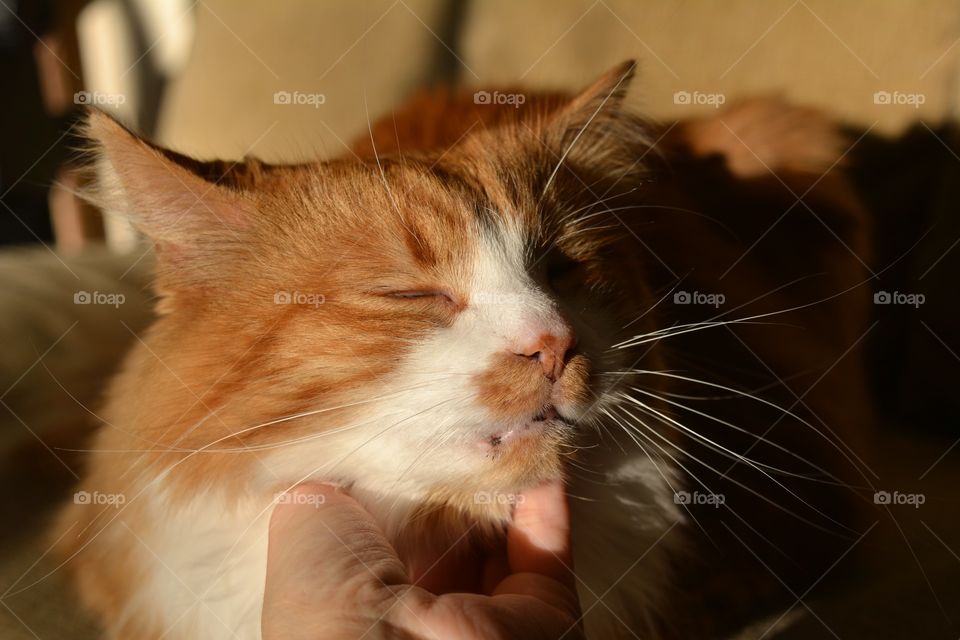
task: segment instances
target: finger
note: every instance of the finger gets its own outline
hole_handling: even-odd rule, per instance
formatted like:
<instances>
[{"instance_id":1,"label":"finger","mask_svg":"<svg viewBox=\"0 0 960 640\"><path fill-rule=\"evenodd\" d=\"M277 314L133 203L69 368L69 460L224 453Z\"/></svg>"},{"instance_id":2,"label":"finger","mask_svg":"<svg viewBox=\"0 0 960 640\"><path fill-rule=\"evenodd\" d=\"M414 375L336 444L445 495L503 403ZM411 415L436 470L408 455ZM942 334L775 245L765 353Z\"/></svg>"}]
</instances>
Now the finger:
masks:
<instances>
[{"instance_id":1,"label":"finger","mask_svg":"<svg viewBox=\"0 0 960 640\"><path fill-rule=\"evenodd\" d=\"M510 571L506 548L497 549L489 553L484 560L481 578L481 588L480 593L485 594L492 594L497 586L507 577L510 575Z\"/></svg>"},{"instance_id":2,"label":"finger","mask_svg":"<svg viewBox=\"0 0 960 640\"><path fill-rule=\"evenodd\" d=\"M552 598L540 598L520 593L503 594L492 597L465 593L436 596L412 587L400 595L402 605L391 610L388 615L391 628L407 633L403 637L426 638L456 638L460 640L504 640L522 638L526 640L554 640L561 637L567 640L583 640L579 608L565 605L557 606L551 603ZM556 581L540 576L531 577L560 588Z\"/></svg>"},{"instance_id":3,"label":"finger","mask_svg":"<svg viewBox=\"0 0 960 640\"><path fill-rule=\"evenodd\" d=\"M528 606L532 600L546 606L553 611L553 615L557 615L579 621L580 613L579 597L572 585L566 584L556 579L538 574L530 573L516 573L509 576L496 586L492 594L494 600L502 604L511 602L511 599L519 596L523 598L519 602L526 602Z\"/></svg>"},{"instance_id":4,"label":"finger","mask_svg":"<svg viewBox=\"0 0 960 640\"><path fill-rule=\"evenodd\" d=\"M570 547L570 524L569 511L563 482L558 480L524 492L517 506L507 540L509 566L513 573L534 573L550 577L567 585L573 585L572 563Z\"/></svg>"},{"instance_id":5,"label":"finger","mask_svg":"<svg viewBox=\"0 0 960 640\"><path fill-rule=\"evenodd\" d=\"M479 589L483 561L478 542L465 536L449 547L417 548L412 549L410 554L405 556L404 560L414 584L434 594L457 592L474 592Z\"/></svg>"},{"instance_id":6,"label":"finger","mask_svg":"<svg viewBox=\"0 0 960 640\"><path fill-rule=\"evenodd\" d=\"M341 589L345 584L353 585L374 582L390 585L404 583L407 577L403 565L370 514L355 500L341 491L325 485L302 485L289 494L275 509L271 519L267 564L267 593L309 593L320 599L329 590Z\"/></svg>"}]
</instances>

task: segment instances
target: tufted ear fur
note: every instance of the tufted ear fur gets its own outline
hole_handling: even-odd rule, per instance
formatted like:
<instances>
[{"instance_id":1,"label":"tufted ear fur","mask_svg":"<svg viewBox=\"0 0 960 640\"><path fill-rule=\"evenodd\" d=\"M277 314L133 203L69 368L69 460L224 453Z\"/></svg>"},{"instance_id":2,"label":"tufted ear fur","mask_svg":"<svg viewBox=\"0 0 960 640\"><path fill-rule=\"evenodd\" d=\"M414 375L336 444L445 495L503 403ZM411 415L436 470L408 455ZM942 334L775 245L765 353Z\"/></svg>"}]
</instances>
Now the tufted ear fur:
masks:
<instances>
[{"instance_id":1,"label":"tufted ear fur","mask_svg":"<svg viewBox=\"0 0 960 640\"><path fill-rule=\"evenodd\" d=\"M631 60L620 64L604 73L598 79L557 108L543 124L542 138L552 150L554 164L543 189L544 196L550 191L563 190L563 183L567 183L569 194L554 194L562 201L582 191L586 185L597 185L598 193L615 189L625 193L639 185L646 173L643 157L652 149L646 123L623 106L637 65ZM608 180L608 184L600 188L597 180ZM562 180L576 175L574 180Z\"/></svg>"},{"instance_id":2,"label":"tufted ear fur","mask_svg":"<svg viewBox=\"0 0 960 640\"><path fill-rule=\"evenodd\" d=\"M573 135L596 121L601 125L621 111L636 70L636 61L628 60L608 70L590 85L574 96L560 114Z\"/></svg>"},{"instance_id":3,"label":"tufted ear fur","mask_svg":"<svg viewBox=\"0 0 960 640\"><path fill-rule=\"evenodd\" d=\"M156 247L158 288L165 297L175 290L202 290L211 288L223 274L217 267L240 251L246 251L244 239L254 222L255 200L254 188L269 169L255 160L240 162L198 161L150 143L102 112L90 110L86 124L86 137L90 142L96 176L93 186L83 195L107 212L126 216Z\"/></svg>"},{"instance_id":4,"label":"tufted ear fur","mask_svg":"<svg viewBox=\"0 0 960 640\"><path fill-rule=\"evenodd\" d=\"M99 203L129 216L136 226L151 239L161 245L168 244L186 249L218 236L237 231L247 225L242 193L220 180L229 170L229 164L221 161L200 162L161 148L141 138L101 111L90 111L86 128L87 137L92 141L99 176L95 196Z\"/></svg>"},{"instance_id":5,"label":"tufted ear fur","mask_svg":"<svg viewBox=\"0 0 960 640\"><path fill-rule=\"evenodd\" d=\"M557 157L563 160L557 164L557 171L564 165L570 168L602 166L605 171L629 171L637 168L640 157L650 146L644 123L623 107L636 67L635 61L628 60L607 71L558 110L547 124L547 137L552 141Z\"/></svg>"}]
</instances>

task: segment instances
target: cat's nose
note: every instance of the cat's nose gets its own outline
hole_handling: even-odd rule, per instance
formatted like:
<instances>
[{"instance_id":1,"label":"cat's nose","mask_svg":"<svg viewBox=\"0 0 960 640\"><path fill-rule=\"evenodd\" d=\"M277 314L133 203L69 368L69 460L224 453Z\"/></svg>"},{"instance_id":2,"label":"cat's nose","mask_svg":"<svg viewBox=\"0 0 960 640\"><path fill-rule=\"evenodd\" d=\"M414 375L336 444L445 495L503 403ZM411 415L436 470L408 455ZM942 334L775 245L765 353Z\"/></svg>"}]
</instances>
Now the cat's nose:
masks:
<instances>
[{"instance_id":1,"label":"cat's nose","mask_svg":"<svg viewBox=\"0 0 960 640\"><path fill-rule=\"evenodd\" d=\"M521 356L535 360L539 363L544 374L550 381L556 381L561 375L571 351L576 344L576 338L571 328L565 327L561 329L539 334L535 339L527 343L517 344L514 348L514 353Z\"/></svg>"}]
</instances>

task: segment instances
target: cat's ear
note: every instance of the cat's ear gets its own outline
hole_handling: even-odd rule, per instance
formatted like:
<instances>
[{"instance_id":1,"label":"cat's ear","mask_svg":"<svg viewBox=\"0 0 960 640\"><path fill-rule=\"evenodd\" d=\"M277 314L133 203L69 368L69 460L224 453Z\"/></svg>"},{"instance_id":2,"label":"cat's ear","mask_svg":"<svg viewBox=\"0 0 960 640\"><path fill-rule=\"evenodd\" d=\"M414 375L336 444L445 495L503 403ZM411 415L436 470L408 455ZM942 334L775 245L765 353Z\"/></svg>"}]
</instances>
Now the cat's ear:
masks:
<instances>
[{"instance_id":1,"label":"cat's ear","mask_svg":"<svg viewBox=\"0 0 960 640\"><path fill-rule=\"evenodd\" d=\"M556 156L569 166L583 165L588 166L606 162L612 165L631 163L649 146L644 123L625 108L624 104L636 67L636 61L628 60L607 71L591 84L575 95L555 112L547 124L547 134Z\"/></svg>"},{"instance_id":2,"label":"cat's ear","mask_svg":"<svg viewBox=\"0 0 960 640\"><path fill-rule=\"evenodd\" d=\"M136 227L157 244L160 251L169 250L177 254L188 255L236 234L250 224L249 205L243 189L231 175L239 172L241 165L219 161L201 162L162 148L141 138L104 113L91 109L86 122L86 134L91 143L96 173L96 182L91 199L105 210L126 215Z\"/></svg>"},{"instance_id":3,"label":"cat's ear","mask_svg":"<svg viewBox=\"0 0 960 640\"><path fill-rule=\"evenodd\" d=\"M154 287L159 299L155 310L163 316L180 304L191 306L197 298L209 295L227 285L230 268L251 255L248 239L253 235L256 185L265 170L257 161L237 163L219 161L201 162L150 143L101 112L90 111L85 123L93 176L83 195L109 215L124 215L152 242L155 256Z\"/></svg>"},{"instance_id":4,"label":"cat's ear","mask_svg":"<svg viewBox=\"0 0 960 640\"><path fill-rule=\"evenodd\" d=\"M608 70L587 87L574 96L559 114L563 123L570 127L573 132L585 131L597 119L603 120L615 116L622 111L623 105L636 70L636 60L627 60Z\"/></svg>"}]
</instances>

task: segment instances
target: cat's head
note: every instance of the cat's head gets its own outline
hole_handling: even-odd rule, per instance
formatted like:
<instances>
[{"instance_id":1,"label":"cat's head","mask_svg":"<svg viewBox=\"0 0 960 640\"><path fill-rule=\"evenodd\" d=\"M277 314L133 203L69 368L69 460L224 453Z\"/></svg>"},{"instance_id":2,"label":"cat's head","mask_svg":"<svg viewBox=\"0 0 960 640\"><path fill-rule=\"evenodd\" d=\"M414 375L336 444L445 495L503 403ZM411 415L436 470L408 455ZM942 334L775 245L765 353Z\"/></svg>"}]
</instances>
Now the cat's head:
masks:
<instances>
[{"instance_id":1,"label":"cat's head","mask_svg":"<svg viewBox=\"0 0 960 640\"><path fill-rule=\"evenodd\" d=\"M195 161L151 145L100 114L92 113L89 128L104 174L97 197L111 209L123 209L156 246L159 319L128 366L126 389L139 388L136 429L177 452L169 459L192 458L183 468L201 469L207 483L252 479L264 486L289 485L310 477L341 481L372 493L481 510L509 503L508 494L563 473L565 459L584 443L617 380L616 372L635 364L641 353L611 347L649 325L644 313L654 302L643 284L643 258L630 212L642 187L642 156L648 148L641 123L624 111L622 102L634 65L617 67L575 97L531 97L523 107L469 127L452 147L367 158L352 157L292 166Z\"/></svg>"}]
</instances>

